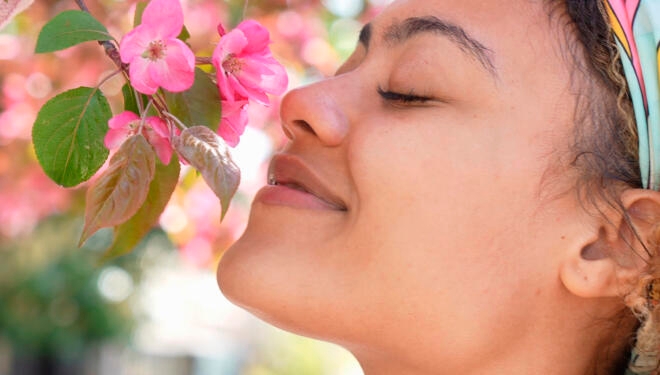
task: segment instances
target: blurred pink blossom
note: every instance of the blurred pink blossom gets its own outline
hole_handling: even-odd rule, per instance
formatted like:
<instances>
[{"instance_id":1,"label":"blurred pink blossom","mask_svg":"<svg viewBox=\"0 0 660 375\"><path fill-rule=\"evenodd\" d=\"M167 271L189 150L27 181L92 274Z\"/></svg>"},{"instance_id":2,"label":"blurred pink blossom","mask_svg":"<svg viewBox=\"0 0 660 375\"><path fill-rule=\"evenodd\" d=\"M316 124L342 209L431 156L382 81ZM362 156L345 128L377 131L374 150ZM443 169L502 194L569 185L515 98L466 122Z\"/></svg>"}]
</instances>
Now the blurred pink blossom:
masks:
<instances>
[{"instance_id":1,"label":"blurred pink blossom","mask_svg":"<svg viewBox=\"0 0 660 375\"><path fill-rule=\"evenodd\" d=\"M8 174L0 175L0 224L0 241L3 236L11 238L30 233L39 220L49 215L67 210L71 203L71 193L52 182L40 169L35 166L26 168L17 168L13 170L4 170ZM11 155L0 152L0 160Z\"/></svg>"},{"instance_id":2,"label":"blurred pink blossom","mask_svg":"<svg viewBox=\"0 0 660 375\"><path fill-rule=\"evenodd\" d=\"M110 128L105 137L104 142L106 147L111 150L117 148L123 143L126 138L135 134L139 131L141 120L139 116L134 113L129 111L125 111L111 118L108 124ZM169 164L172 154L172 147L169 138L169 131L168 127L163 120L158 117L153 116L145 119L146 126L142 128L142 133L148 141L154 148L158 157L165 165Z\"/></svg>"},{"instance_id":3,"label":"blurred pink blossom","mask_svg":"<svg viewBox=\"0 0 660 375\"><path fill-rule=\"evenodd\" d=\"M282 65L274 59L269 48L270 38L268 30L254 20L247 20L242 22L234 29L223 36L213 52L212 61L216 69L217 79L221 95L224 100L232 101L244 99L253 100L267 106L269 100L266 94L280 95L286 90L288 83L287 73ZM221 26L217 29L221 34L224 30Z\"/></svg>"},{"instance_id":4,"label":"blurred pink blossom","mask_svg":"<svg viewBox=\"0 0 660 375\"><path fill-rule=\"evenodd\" d=\"M230 101L222 100L222 117L218 132L218 133L231 147L235 147L239 142L239 138L243 133L248 122L248 114L247 110L248 104L248 100Z\"/></svg>"},{"instance_id":5,"label":"blurred pink blossom","mask_svg":"<svg viewBox=\"0 0 660 375\"><path fill-rule=\"evenodd\" d=\"M122 62L130 64L129 71L131 83L135 89L144 94L152 95L161 87L172 92L180 92L189 89L194 81L195 56L188 46L182 41L177 38L183 27L183 12L179 0L152 0L144 10L141 24L124 36L120 44L120 54Z\"/></svg>"}]
</instances>

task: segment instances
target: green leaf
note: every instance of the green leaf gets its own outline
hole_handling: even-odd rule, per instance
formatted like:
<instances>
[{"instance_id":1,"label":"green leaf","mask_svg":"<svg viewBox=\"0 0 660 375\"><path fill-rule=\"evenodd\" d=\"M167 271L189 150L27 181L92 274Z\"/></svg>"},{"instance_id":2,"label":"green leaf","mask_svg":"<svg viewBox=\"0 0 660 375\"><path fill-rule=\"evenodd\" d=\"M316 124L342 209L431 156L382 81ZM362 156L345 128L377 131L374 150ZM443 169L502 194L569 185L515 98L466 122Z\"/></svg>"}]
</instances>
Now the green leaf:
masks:
<instances>
[{"instance_id":1,"label":"green leaf","mask_svg":"<svg viewBox=\"0 0 660 375\"><path fill-rule=\"evenodd\" d=\"M191 36L186 26L184 25L180 33L177 37L179 39L184 42L186 42Z\"/></svg>"},{"instance_id":2,"label":"green leaf","mask_svg":"<svg viewBox=\"0 0 660 375\"><path fill-rule=\"evenodd\" d=\"M148 4L148 2L138 2L136 5L134 17L134 27L136 27L140 25L142 21L142 16L145 9Z\"/></svg>"},{"instance_id":3,"label":"green leaf","mask_svg":"<svg viewBox=\"0 0 660 375\"><path fill-rule=\"evenodd\" d=\"M145 201L155 172L155 153L152 147L142 135L138 134L127 139L113 156L108 167L88 189L86 199L85 222L80 241L80 246L100 228L114 226L124 223L138 211Z\"/></svg>"},{"instance_id":4,"label":"green leaf","mask_svg":"<svg viewBox=\"0 0 660 375\"><path fill-rule=\"evenodd\" d=\"M180 136L175 136L172 143L176 151L191 165L201 173L205 181L220 200L222 209L221 220L228 210L231 200L235 194L240 182L240 170L231 158L228 148L223 139L207 127L201 126L194 126L183 130Z\"/></svg>"},{"instance_id":5,"label":"green leaf","mask_svg":"<svg viewBox=\"0 0 660 375\"><path fill-rule=\"evenodd\" d=\"M32 131L32 136L37 158L47 175L58 184L67 187L75 186L89 179L103 164L108 156L108 151L103 144L103 140L108 128L108 121L113 116L107 100L97 88L80 87L61 94L48 101L39 112Z\"/></svg>"},{"instance_id":6,"label":"green leaf","mask_svg":"<svg viewBox=\"0 0 660 375\"><path fill-rule=\"evenodd\" d=\"M51 52L64 49L87 41L102 41L113 40L107 29L89 13L76 10L68 10L59 14L44 26L41 31L38 38L36 48L36 53L42 53Z\"/></svg>"},{"instance_id":7,"label":"green leaf","mask_svg":"<svg viewBox=\"0 0 660 375\"><path fill-rule=\"evenodd\" d=\"M122 90L124 101L124 110L133 112L137 114L140 113L135 92L129 83L123 85Z\"/></svg>"},{"instance_id":8,"label":"green leaf","mask_svg":"<svg viewBox=\"0 0 660 375\"><path fill-rule=\"evenodd\" d=\"M129 111L139 114L139 106L137 100L136 92L127 82L122 88L122 92L124 100L124 110ZM148 103L149 99L146 95L142 94L138 94L141 95L143 105L146 105ZM152 115L158 115L154 110ZM152 113L151 109L149 112Z\"/></svg>"},{"instance_id":9,"label":"green leaf","mask_svg":"<svg viewBox=\"0 0 660 375\"><path fill-rule=\"evenodd\" d=\"M221 119L221 108L219 92L217 86L212 80L207 73L196 67L195 72L195 80L193 86L187 91L180 93L172 93L165 91L165 97L170 112L180 119L183 123L189 126L199 125L203 125L215 131L217 130Z\"/></svg>"},{"instance_id":10,"label":"green leaf","mask_svg":"<svg viewBox=\"0 0 660 375\"><path fill-rule=\"evenodd\" d=\"M177 185L180 172L180 165L175 155L167 166L157 161L156 171L153 179L150 185L147 197L143 205L134 216L123 224L115 227L115 235L114 240L103 256L102 262L131 252L148 233L154 225L156 225L161 215L168 203Z\"/></svg>"}]
</instances>

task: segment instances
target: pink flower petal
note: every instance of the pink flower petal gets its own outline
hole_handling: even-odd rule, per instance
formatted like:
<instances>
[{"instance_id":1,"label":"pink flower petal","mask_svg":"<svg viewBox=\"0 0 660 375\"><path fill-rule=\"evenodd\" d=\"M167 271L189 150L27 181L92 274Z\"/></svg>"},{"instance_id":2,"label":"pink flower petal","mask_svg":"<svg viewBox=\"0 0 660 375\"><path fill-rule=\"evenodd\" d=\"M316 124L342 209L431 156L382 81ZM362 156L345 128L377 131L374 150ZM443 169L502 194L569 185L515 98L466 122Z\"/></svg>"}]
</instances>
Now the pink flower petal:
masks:
<instances>
[{"instance_id":1,"label":"pink flower petal","mask_svg":"<svg viewBox=\"0 0 660 375\"><path fill-rule=\"evenodd\" d=\"M269 31L259 23L253 20L247 20L240 23L236 28L242 31L248 40L248 44L243 52L249 54L260 52L267 48L270 43L270 38Z\"/></svg>"},{"instance_id":2,"label":"pink flower petal","mask_svg":"<svg viewBox=\"0 0 660 375\"><path fill-rule=\"evenodd\" d=\"M150 77L156 84L171 92L181 92L190 88L194 82L194 78L195 56L188 46L183 42L177 39L169 39L167 42L167 50L165 58L151 63L149 70Z\"/></svg>"},{"instance_id":3,"label":"pink flower petal","mask_svg":"<svg viewBox=\"0 0 660 375\"><path fill-rule=\"evenodd\" d=\"M108 123L110 129L129 129L131 122L137 121L141 118L138 115L130 111L125 111L111 118Z\"/></svg>"},{"instance_id":4,"label":"pink flower petal","mask_svg":"<svg viewBox=\"0 0 660 375\"><path fill-rule=\"evenodd\" d=\"M162 137L153 130L154 129L146 128L143 133L148 142L153 146L156 153L159 158L163 164L168 165L171 159L172 153L172 147L167 137Z\"/></svg>"},{"instance_id":5,"label":"pink flower petal","mask_svg":"<svg viewBox=\"0 0 660 375\"><path fill-rule=\"evenodd\" d=\"M227 56L231 54L237 55L241 53L243 49L247 46L248 40L244 34L240 30L234 29L221 38L212 55L212 61L217 70L218 69L222 68L222 64Z\"/></svg>"},{"instance_id":6,"label":"pink flower petal","mask_svg":"<svg viewBox=\"0 0 660 375\"><path fill-rule=\"evenodd\" d=\"M247 100L234 102L230 101L222 101L222 113L223 111L221 122L217 133L232 147L235 147L239 142L240 137L243 133L248 122L247 103Z\"/></svg>"},{"instance_id":7,"label":"pink flower petal","mask_svg":"<svg viewBox=\"0 0 660 375\"><path fill-rule=\"evenodd\" d=\"M139 92L148 95L153 95L157 90L159 86L151 77L148 71L152 63L150 60L140 57L138 57L132 61L129 67L129 76L131 81L131 85Z\"/></svg>"},{"instance_id":8,"label":"pink flower petal","mask_svg":"<svg viewBox=\"0 0 660 375\"><path fill-rule=\"evenodd\" d=\"M212 62L216 69L218 86L222 98L228 100L234 100L239 97L253 100L265 105L269 104L268 93L278 95L284 92L288 84L288 79L286 71L272 56L268 46L271 41L267 30L257 22L249 20L242 22L239 26L222 37L213 54ZM238 59L232 63L231 71L225 70L227 58Z\"/></svg>"},{"instance_id":9,"label":"pink flower petal","mask_svg":"<svg viewBox=\"0 0 660 375\"><path fill-rule=\"evenodd\" d=\"M221 98L228 100L234 100L234 96L235 96L234 92L233 87L229 85L229 78L221 69L216 72L217 83Z\"/></svg>"},{"instance_id":10,"label":"pink flower petal","mask_svg":"<svg viewBox=\"0 0 660 375\"><path fill-rule=\"evenodd\" d=\"M184 20L182 7L179 0L151 0L145 9L142 16L142 25L152 30L160 38L164 39L177 37L183 28Z\"/></svg>"},{"instance_id":11,"label":"pink flower petal","mask_svg":"<svg viewBox=\"0 0 660 375\"><path fill-rule=\"evenodd\" d=\"M233 75L229 75L227 78L227 83L233 93L233 95L227 99L232 100L236 100L236 98L241 97L252 99L250 96L250 92L242 85L240 81L237 77Z\"/></svg>"},{"instance_id":12,"label":"pink flower petal","mask_svg":"<svg viewBox=\"0 0 660 375\"><path fill-rule=\"evenodd\" d=\"M217 31L218 33L221 37L225 35L226 33L226 31L222 23L219 23L217 26Z\"/></svg>"},{"instance_id":13,"label":"pink flower petal","mask_svg":"<svg viewBox=\"0 0 660 375\"><path fill-rule=\"evenodd\" d=\"M134 59L138 58L148 49L149 45L156 37L153 32L153 31L143 26L138 26L123 37L120 43L119 51L122 62L127 63L131 63Z\"/></svg>"},{"instance_id":14,"label":"pink flower petal","mask_svg":"<svg viewBox=\"0 0 660 375\"><path fill-rule=\"evenodd\" d=\"M288 86L288 76L286 71L284 67L280 64L276 62L268 67L273 73L262 77L261 88L266 92L275 95L279 95L283 94L286 90Z\"/></svg>"},{"instance_id":15,"label":"pink flower petal","mask_svg":"<svg viewBox=\"0 0 660 375\"><path fill-rule=\"evenodd\" d=\"M112 150L117 148L127 139L130 134L130 130L127 128L122 128L118 129L110 129L106 134L104 138L104 144L107 149Z\"/></svg>"},{"instance_id":16,"label":"pink flower petal","mask_svg":"<svg viewBox=\"0 0 660 375\"><path fill-rule=\"evenodd\" d=\"M159 117L151 116L146 119L147 124L161 137L169 139L170 135L169 129L166 123Z\"/></svg>"}]
</instances>

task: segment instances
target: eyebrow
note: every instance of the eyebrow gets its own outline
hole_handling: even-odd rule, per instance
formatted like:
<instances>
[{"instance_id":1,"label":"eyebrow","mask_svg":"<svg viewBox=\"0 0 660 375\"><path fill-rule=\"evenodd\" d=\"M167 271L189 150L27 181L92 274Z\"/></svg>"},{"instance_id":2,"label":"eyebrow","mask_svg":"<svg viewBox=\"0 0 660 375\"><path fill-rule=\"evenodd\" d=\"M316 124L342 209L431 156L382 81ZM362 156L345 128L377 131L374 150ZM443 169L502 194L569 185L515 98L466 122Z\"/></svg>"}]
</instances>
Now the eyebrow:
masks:
<instances>
[{"instance_id":1,"label":"eyebrow","mask_svg":"<svg viewBox=\"0 0 660 375\"><path fill-rule=\"evenodd\" d=\"M384 35L384 41L389 43L398 44L403 43L417 35L424 33L434 33L446 37L458 47L462 51L477 62L488 72L493 76L497 76L497 72L491 56L494 55L493 51L470 35L461 27L448 21L442 20L434 16L427 16L423 17L414 17L408 18L402 22L393 24L386 29ZM372 24L366 24L361 31L359 36L359 40L368 50L372 34Z\"/></svg>"}]
</instances>

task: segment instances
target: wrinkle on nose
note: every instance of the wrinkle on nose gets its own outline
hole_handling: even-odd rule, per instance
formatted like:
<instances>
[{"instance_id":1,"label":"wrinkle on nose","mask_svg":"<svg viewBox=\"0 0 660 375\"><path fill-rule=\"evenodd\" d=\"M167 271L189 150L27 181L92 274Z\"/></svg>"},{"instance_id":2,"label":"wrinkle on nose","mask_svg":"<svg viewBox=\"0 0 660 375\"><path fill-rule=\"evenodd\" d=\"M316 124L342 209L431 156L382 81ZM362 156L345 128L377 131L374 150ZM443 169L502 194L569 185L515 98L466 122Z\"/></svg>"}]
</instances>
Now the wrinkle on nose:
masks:
<instances>
[{"instance_id":1,"label":"wrinkle on nose","mask_svg":"<svg viewBox=\"0 0 660 375\"><path fill-rule=\"evenodd\" d=\"M293 90L283 98L281 106L281 115L283 131L292 140L310 136L315 137L325 146L332 147L340 145L346 136L349 128L349 120L341 103L336 96L338 92L328 85L321 82L316 84Z\"/></svg>"}]
</instances>

